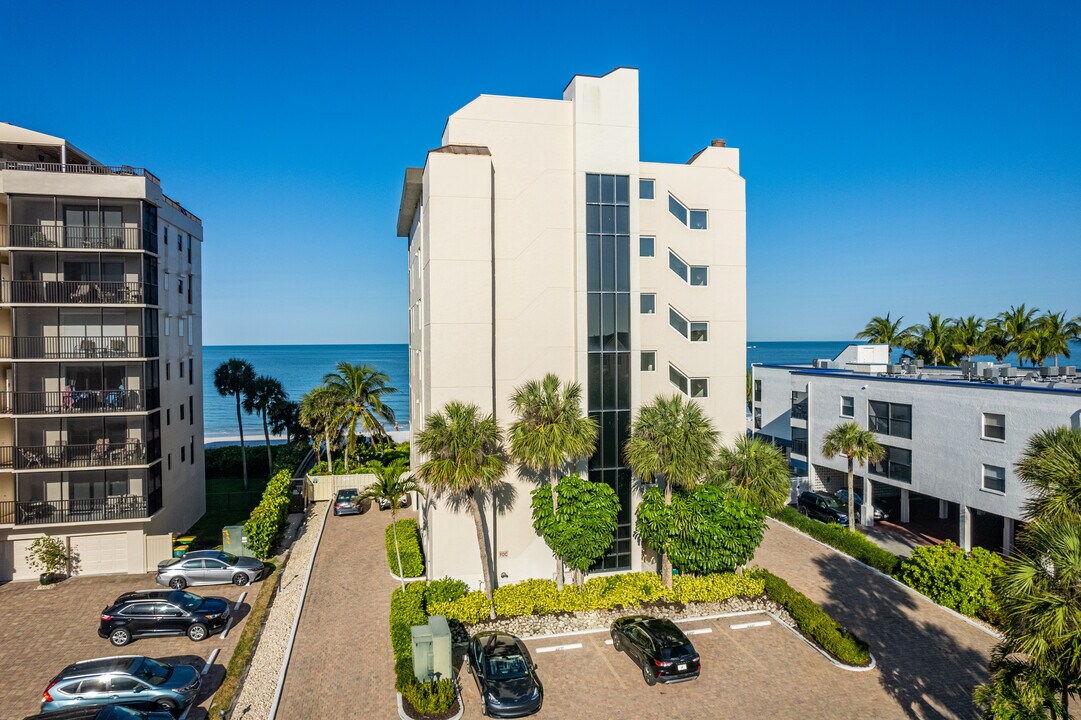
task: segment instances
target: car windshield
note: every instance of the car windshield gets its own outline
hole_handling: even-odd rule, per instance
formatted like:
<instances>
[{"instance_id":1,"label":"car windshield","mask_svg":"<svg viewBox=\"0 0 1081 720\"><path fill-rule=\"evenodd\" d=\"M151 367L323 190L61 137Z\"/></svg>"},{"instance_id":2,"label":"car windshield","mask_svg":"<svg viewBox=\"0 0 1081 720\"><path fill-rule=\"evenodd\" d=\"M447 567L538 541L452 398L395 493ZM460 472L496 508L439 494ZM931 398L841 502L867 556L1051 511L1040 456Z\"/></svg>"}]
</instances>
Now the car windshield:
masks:
<instances>
[{"instance_id":1,"label":"car windshield","mask_svg":"<svg viewBox=\"0 0 1081 720\"><path fill-rule=\"evenodd\" d=\"M351 500L355 498L359 494L355 491L341 491L338 495L338 500Z\"/></svg>"},{"instance_id":2,"label":"car windshield","mask_svg":"<svg viewBox=\"0 0 1081 720\"><path fill-rule=\"evenodd\" d=\"M182 591L175 591L169 595L168 600L178 605L185 610L190 611L196 610L202 603L202 598L194 594Z\"/></svg>"},{"instance_id":3,"label":"car windshield","mask_svg":"<svg viewBox=\"0 0 1081 720\"><path fill-rule=\"evenodd\" d=\"M523 678L528 676L528 663L521 654L490 657L487 662L488 670L487 675L490 680L510 680Z\"/></svg>"},{"instance_id":4,"label":"car windshield","mask_svg":"<svg viewBox=\"0 0 1081 720\"><path fill-rule=\"evenodd\" d=\"M143 658L140 664L133 670L132 674L136 677L152 685L158 686L165 682L170 676L172 672L172 668L168 665L149 658Z\"/></svg>"},{"instance_id":5,"label":"car windshield","mask_svg":"<svg viewBox=\"0 0 1081 720\"><path fill-rule=\"evenodd\" d=\"M221 552L218 556L219 559L224 562L231 565L236 564L239 558L235 555L225 552Z\"/></svg>"}]
</instances>

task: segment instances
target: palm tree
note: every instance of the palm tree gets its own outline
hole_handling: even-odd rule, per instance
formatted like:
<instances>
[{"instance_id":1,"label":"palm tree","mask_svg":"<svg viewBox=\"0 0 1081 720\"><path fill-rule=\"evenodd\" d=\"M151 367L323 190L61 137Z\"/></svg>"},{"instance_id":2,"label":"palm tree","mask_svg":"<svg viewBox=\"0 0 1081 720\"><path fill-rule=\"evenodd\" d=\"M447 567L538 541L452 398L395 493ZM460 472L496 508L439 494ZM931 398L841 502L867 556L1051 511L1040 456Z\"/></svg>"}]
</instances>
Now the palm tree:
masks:
<instances>
[{"instance_id":1,"label":"palm tree","mask_svg":"<svg viewBox=\"0 0 1081 720\"><path fill-rule=\"evenodd\" d=\"M1081 521L1081 428L1063 426L1040 432L1033 436L1015 466L1019 477L1026 488L1029 499L1024 506L1026 516L1034 521L1047 522Z\"/></svg>"},{"instance_id":2,"label":"palm tree","mask_svg":"<svg viewBox=\"0 0 1081 720\"><path fill-rule=\"evenodd\" d=\"M390 387L388 375L367 364L355 365L345 362L339 362L336 367L337 372L328 374L324 378L324 384L335 392L338 399L339 419L346 429L345 470L349 470L349 460L356 448L356 433L358 424L369 434L373 442L390 440L383 423L393 423L395 419L394 410L384 402L384 396L396 392L396 388Z\"/></svg>"},{"instance_id":3,"label":"palm tree","mask_svg":"<svg viewBox=\"0 0 1081 720\"><path fill-rule=\"evenodd\" d=\"M261 417L265 439L269 473L273 467L273 463L268 422L268 414L270 407L276 403L285 401L287 397L280 381L270 376L260 375L253 380L244 391L243 409L249 414L256 413Z\"/></svg>"},{"instance_id":4,"label":"palm tree","mask_svg":"<svg viewBox=\"0 0 1081 720\"><path fill-rule=\"evenodd\" d=\"M954 351L968 360L981 351L985 323L984 319L971 315L967 317L948 320L953 329L952 346Z\"/></svg>"},{"instance_id":5,"label":"palm tree","mask_svg":"<svg viewBox=\"0 0 1081 720\"><path fill-rule=\"evenodd\" d=\"M325 442L328 461L328 473L334 473L334 467L332 455L334 439L340 435L340 427L337 421L337 397L335 392L325 386L315 388L303 396L300 406L300 423L309 430L315 440L316 462L320 461L320 448L319 437Z\"/></svg>"},{"instance_id":6,"label":"palm tree","mask_svg":"<svg viewBox=\"0 0 1081 720\"><path fill-rule=\"evenodd\" d=\"M633 423L630 437L625 444L624 451L627 464L636 475L646 482L663 479L665 506L671 506L673 486L690 491L708 473L716 451L718 435L710 419L695 402L676 394L667 398L660 396L640 408ZM662 579L667 588L672 588L672 564L665 552L662 556Z\"/></svg>"},{"instance_id":7,"label":"palm tree","mask_svg":"<svg viewBox=\"0 0 1081 720\"><path fill-rule=\"evenodd\" d=\"M546 477L552 492L553 517L558 509L557 485L561 471L571 462L591 456L594 451L598 434L597 422L582 414L582 391L579 383L569 382L562 385L556 375L549 373L540 381L533 380L514 390L511 400L513 409L519 419L510 426L509 435L511 456L520 464ZM562 591L564 581L563 560L556 556L556 587Z\"/></svg>"},{"instance_id":8,"label":"palm tree","mask_svg":"<svg viewBox=\"0 0 1081 720\"><path fill-rule=\"evenodd\" d=\"M854 462L861 464L880 461L885 455L885 450L878 442L873 432L864 429L854 422L839 424L827 433L822 446L822 453L828 460L840 455L846 455L848 463L847 485L848 495L848 530L855 531L854 482Z\"/></svg>"},{"instance_id":9,"label":"palm tree","mask_svg":"<svg viewBox=\"0 0 1081 720\"><path fill-rule=\"evenodd\" d=\"M287 444L292 442L293 438L304 439L303 435L305 431L304 427L300 422L300 408L299 403L285 399L272 403L268 411L268 416L271 432L277 435L285 433Z\"/></svg>"},{"instance_id":10,"label":"palm tree","mask_svg":"<svg viewBox=\"0 0 1081 720\"><path fill-rule=\"evenodd\" d=\"M788 462L783 453L774 445L756 437L742 435L737 438L734 448L721 447L718 453L716 465L710 479L711 483L720 486L727 494L756 505L769 514L781 507L788 498L791 474Z\"/></svg>"},{"instance_id":11,"label":"palm tree","mask_svg":"<svg viewBox=\"0 0 1081 720\"><path fill-rule=\"evenodd\" d=\"M1031 342L1030 337L1036 329L1037 322L1036 318L1037 308L1029 309L1023 304L1019 306L1011 306L1009 310L999 314L996 319L999 326L1002 330L1005 339L1007 352L1018 353L1019 361L1026 352L1026 342Z\"/></svg>"},{"instance_id":12,"label":"palm tree","mask_svg":"<svg viewBox=\"0 0 1081 720\"><path fill-rule=\"evenodd\" d=\"M993 355L1000 364L1009 353L1009 339L1000 321L995 318L986 322L979 339L979 352Z\"/></svg>"},{"instance_id":13,"label":"palm tree","mask_svg":"<svg viewBox=\"0 0 1081 720\"><path fill-rule=\"evenodd\" d=\"M1081 329L1077 324L1077 319L1067 320L1065 312L1054 313L1047 311L1037 320L1037 330L1035 334L1041 338L1040 351L1045 354L1037 364L1042 365L1042 361L1048 356L1054 356L1054 364L1057 368L1060 355L1070 358L1070 340L1076 338Z\"/></svg>"},{"instance_id":14,"label":"palm tree","mask_svg":"<svg viewBox=\"0 0 1081 720\"><path fill-rule=\"evenodd\" d=\"M442 410L426 417L425 429L416 434L417 451L428 457L416 473L430 491L437 496L448 495L453 502L463 500L468 504L475 526L485 589L489 601L491 617L495 615L492 599L493 587L490 564L490 557L477 497L495 490L506 469L502 433L492 414L482 416L479 406L451 401Z\"/></svg>"},{"instance_id":15,"label":"palm tree","mask_svg":"<svg viewBox=\"0 0 1081 720\"><path fill-rule=\"evenodd\" d=\"M953 345L953 330L950 324L942 319L941 314L929 314L927 325L917 325L912 328L912 335L909 340L909 346L918 358L931 365L955 364L955 351Z\"/></svg>"},{"instance_id":16,"label":"palm tree","mask_svg":"<svg viewBox=\"0 0 1081 720\"><path fill-rule=\"evenodd\" d=\"M246 454L241 413L241 398L255 378L255 374L251 363L238 358L231 358L218 366L214 372L214 385L221 396L226 397L231 395L235 397L242 461L243 486L245 490L249 487L246 462Z\"/></svg>"},{"instance_id":17,"label":"palm tree","mask_svg":"<svg viewBox=\"0 0 1081 720\"><path fill-rule=\"evenodd\" d=\"M388 465L381 465L373 468L376 476L376 481L360 492L357 497L356 501L372 500L376 501L380 498L385 498L390 504L392 520L392 531L398 568L398 574L403 590L405 585L397 533L396 528L396 513L402 498L412 492L423 494L423 490L415 481L412 475L406 474L409 468L407 460L400 458L393 461Z\"/></svg>"},{"instance_id":18,"label":"palm tree","mask_svg":"<svg viewBox=\"0 0 1081 720\"><path fill-rule=\"evenodd\" d=\"M908 339L911 335L912 328L902 328L903 315L895 321L891 321L889 312L885 317L878 316L872 317L863 330L856 334L855 338L875 344L885 344L891 347L905 347Z\"/></svg>"}]
</instances>

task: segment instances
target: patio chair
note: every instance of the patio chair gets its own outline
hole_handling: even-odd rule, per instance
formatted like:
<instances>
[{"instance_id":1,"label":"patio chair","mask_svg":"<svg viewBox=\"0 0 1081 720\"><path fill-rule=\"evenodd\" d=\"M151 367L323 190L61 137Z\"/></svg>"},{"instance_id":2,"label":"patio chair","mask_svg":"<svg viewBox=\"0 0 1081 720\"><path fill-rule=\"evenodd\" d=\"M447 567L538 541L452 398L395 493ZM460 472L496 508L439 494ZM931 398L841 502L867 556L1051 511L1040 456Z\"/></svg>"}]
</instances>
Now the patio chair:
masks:
<instances>
[{"instance_id":1,"label":"patio chair","mask_svg":"<svg viewBox=\"0 0 1081 720\"><path fill-rule=\"evenodd\" d=\"M20 447L19 451L20 455L23 459L26 469L36 467L40 468L43 467L41 454Z\"/></svg>"},{"instance_id":2,"label":"patio chair","mask_svg":"<svg viewBox=\"0 0 1081 720\"><path fill-rule=\"evenodd\" d=\"M82 355L87 358L91 358L97 356L97 346L95 342L89 338L85 338L80 341L79 350Z\"/></svg>"}]
</instances>

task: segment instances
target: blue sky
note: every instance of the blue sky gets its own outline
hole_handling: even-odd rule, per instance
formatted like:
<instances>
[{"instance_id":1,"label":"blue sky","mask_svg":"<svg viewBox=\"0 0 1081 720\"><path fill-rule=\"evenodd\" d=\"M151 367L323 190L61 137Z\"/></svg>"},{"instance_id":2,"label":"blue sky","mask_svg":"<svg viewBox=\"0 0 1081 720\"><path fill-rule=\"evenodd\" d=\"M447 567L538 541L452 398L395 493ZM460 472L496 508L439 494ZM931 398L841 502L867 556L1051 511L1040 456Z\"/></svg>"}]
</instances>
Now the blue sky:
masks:
<instances>
[{"instance_id":1,"label":"blue sky","mask_svg":"<svg viewBox=\"0 0 1081 720\"><path fill-rule=\"evenodd\" d=\"M1081 3L1065 2L982 2L610 4L284 3L14 3L6 9L7 30L0 52L7 69L0 119L66 138L104 162L146 166L163 178L164 189L204 219L204 333L208 344L400 342L407 338L405 247L394 231L403 171L438 144L445 117L480 93L558 97L573 73L601 74L620 64L640 68L642 160L682 162L714 137L740 148L748 195L748 336L758 340L847 339L873 314L891 311L913 322L929 312L992 315L1012 302L1081 312L1077 275L1081 225Z\"/></svg>"}]
</instances>

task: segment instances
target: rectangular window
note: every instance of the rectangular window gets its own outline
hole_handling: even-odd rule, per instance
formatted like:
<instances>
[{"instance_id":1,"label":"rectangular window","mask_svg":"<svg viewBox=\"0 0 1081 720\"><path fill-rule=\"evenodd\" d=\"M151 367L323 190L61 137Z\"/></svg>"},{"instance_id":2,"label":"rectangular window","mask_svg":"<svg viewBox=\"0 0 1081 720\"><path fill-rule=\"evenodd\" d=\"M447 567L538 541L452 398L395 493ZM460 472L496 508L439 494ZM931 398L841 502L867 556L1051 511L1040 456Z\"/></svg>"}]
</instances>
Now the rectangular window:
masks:
<instances>
[{"instance_id":1,"label":"rectangular window","mask_svg":"<svg viewBox=\"0 0 1081 720\"><path fill-rule=\"evenodd\" d=\"M707 215L707 211L703 210L690 210L690 228L703 230L707 229L708 222Z\"/></svg>"},{"instance_id":2,"label":"rectangular window","mask_svg":"<svg viewBox=\"0 0 1081 720\"><path fill-rule=\"evenodd\" d=\"M178 318L178 335L182 338L185 334L185 318Z\"/></svg>"},{"instance_id":3,"label":"rectangular window","mask_svg":"<svg viewBox=\"0 0 1081 720\"><path fill-rule=\"evenodd\" d=\"M182 252L183 248L183 244L184 237L182 233L178 233L178 241L177 243L178 253Z\"/></svg>"},{"instance_id":4,"label":"rectangular window","mask_svg":"<svg viewBox=\"0 0 1081 720\"><path fill-rule=\"evenodd\" d=\"M1005 440L1006 427L1004 414L987 413L983 413L983 433L982 437L985 439L1000 440Z\"/></svg>"},{"instance_id":5,"label":"rectangular window","mask_svg":"<svg viewBox=\"0 0 1081 720\"><path fill-rule=\"evenodd\" d=\"M646 372L652 372L656 370L656 351L641 351L641 371Z\"/></svg>"},{"instance_id":6,"label":"rectangular window","mask_svg":"<svg viewBox=\"0 0 1081 720\"><path fill-rule=\"evenodd\" d=\"M167 408L166 411L166 423L167 425L171 424L171 409Z\"/></svg>"},{"instance_id":7,"label":"rectangular window","mask_svg":"<svg viewBox=\"0 0 1081 720\"><path fill-rule=\"evenodd\" d=\"M182 463L186 462L186 452L187 448L183 445L180 450L180 462Z\"/></svg>"},{"instance_id":8,"label":"rectangular window","mask_svg":"<svg viewBox=\"0 0 1081 720\"><path fill-rule=\"evenodd\" d=\"M654 257L655 251L655 238L651 236L640 236L640 257Z\"/></svg>"},{"instance_id":9,"label":"rectangular window","mask_svg":"<svg viewBox=\"0 0 1081 720\"><path fill-rule=\"evenodd\" d=\"M193 396L189 396L188 403L188 408L189 424L192 425L194 424L193 403Z\"/></svg>"},{"instance_id":10,"label":"rectangular window","mask_svg":"<svg viewBox=\"0 0 1081 720\"><path fill-rule=\"evenodd\" d=\"M883 445L885 452L883 459L877 462L869 464L869 472L887 478L911 484L911 451L906 449Z\"/></svg>"},{"instance_id":11,"label":"rectangular window","mask_svg":"<svg viewBox=\"0 0 1081 720\"><path fill-rule=\"evenodd\" d=\"M674 253L670 251L669 256L669 261L670 269L687 283L689 280L689 266L684 262Z\"/></svg>"},{"instance_id":12,"label":"rectangular window","mask_svg":"<svg viewBox=\"0 0 1081 720\"><path fill-rule=\"evenodd\" d=\"M187 318L187 326L188 330L187 334L188 338L188 343L189 347L193 345L193 317L189 315Z\"/></svg>"},{"instance_id":13,"label":"rectangular window","mask_svg":"<svg viewBox=\"0 0 1081 720\"><path fill-rule=\"evenodd\" d=\"M640 312L643 314L655 314L656 295L652 293L642 293L640 296Z\"/></svg>"},{"instance_id":14,"label":"rectangular window","mask_svg":"<svg viewBox=\"0 0 1081 720\"><path fill-rule=\"evenodd\" d=\"M1005 493L1005 482L1006 472L1005 468L1001 467L983 464L982 488L985 490L997 493Z\"/></svg>"},{"instance_id":15,"label":"rectangular window","mask_svg":"<svg viewBox=\"0 0 1081 720\"><path fill-rule=\"evenodd\" d=\"M708 267L702 266L692 266L690 269L690 284L693 286L708 286Z\"/></svg>"},{"instance_id":16,"label":"rectangular window","mask_svg":"<svg viewBox=\"0 0 1081 720\"><path fill-rule=\"evenodd\" d=\"M655 187L655 181L652 179L640 179L640 199L645 200L650 200L654 199Z\"/></svg>"},{"instance_id":17,"label":"rectangular window","mask_svg":"<svg viewBox=\"0 0 1081 720\"><path fill-rule=\"evenodd\" d=\"M688 212L686 207L673 196L669 193L669 210L672 215L684 225L687 225L688 221Z\"/></svg>"},{"instance_id":18,"label":"rectangular window","mask_svg":"<svg viewBox=\"0 0 1081 720\"><path fill-rule=\"evenodd\" d=\"M689 382L688 378L674 367L670 365L670 382L677 387L685 396L689 390Z\"/></svg>"},{"instance_id":19,"label":"rectangular window","mask_svg":"<svg viewBox=\"0 0 1081 720\"><path fill-rule=\"evenodd\" d=\"M163 230L164 244L168 246L169 238L169 227L163 225Z\"/></svg>"},{"instance_id":20,"label":"rectangular window","mask_svg":"<svg viewBox=\"0 0 1081 720\"><path fill-rule=\"evenodd\" d=\"M178 277L178 294L183 295L184 293L184 277Z\"/></svg>"},{"instance_id":21,"label":"rectangular window","mask_svg":"<svg viewBox=\"0 0 1081 720\"><path fill-rule=\"evenodd\" d=\"M185 369L184 364L185 363L181 362L178 365L180 378L184 378L185 374Z\"/></svg>"},{"instance_id":22,"label":"rectangular window","mask_svg":"<svg viewBox=\"0 0 1081 720\"><path fill-rule=\"evenodd\" d=\"M180 420L184 420L185 418L185 406L186 405L182 404L179 406L179 410Z\"/></svg>"},{"instance_id":23,"label":"rectangular window","mask_svg":"<svg viewBox=\"0 0 1081 720\"><path fill-rule=\"evenodd\" d=\"M189 385L193 385L193 359L189 358L188 361L188 373ZM190 333L189 336L190 339Z\"/></svg>"},{"instance_id":24,"label":"rectangular window","mask_svg":"<svg viewBox=\"0 0 1081 720\"><path fill-rule=\"evenodd\" d=\"M704 210L690 210L669 192L669 210L671 214L685 226L695 230L703 230L707 229L708 223L708 211Z\"/></svg>"},{"instance_id":25,"label":"rectangular window","mask_svg":"<svg viewBox=\"0 0 1081 720\"><path fill-rule=\"evenodd\" d=\"M170 453L168 454L167 455L167 470L171 470L171 453Z\"/></svg>"},{"instance_id":26,"label":"rectangular window","mask_svg":"<svg viewBox=\"0 0 1081 720\"><path fill-rule=\"evenodd\" d=\"M169 337L170 333L170 317L166 315L163 319L164 329L164 335Z\"/></svg>"},{"instance_id":27,"label":"rectangular window","mask_svg":"<svg viewBox=\"0 0 1081 720\"><path fill-rule=\"evenodd\" d=\"M194 436L191 436L189 442L189 456L193 465L195 464Z\"/></svg>"},{"instance_id":28,"label":"rectangular window","mask_svg":"<svg viewBox=\"0 0 1081 720\"><path fill-rule=\"evenodd\" d=\"M761 408L754 408L753 421L754 425L753 426L755 430L761 430L762 426L762 415Z\"/></svg>"},{"instance_id":29,"label":"rectangular window","mask_svg":"<svg viewBox=\"0 0 1081 720\"><path fill-rule=\"evenodd\" d=\"M708 322L690 322L690 334L689 339L693 342L704 342L708 341Z\"/></svg>"},{"instance_id":30,"label":"rectangular window","mask_svg":"<svg viewBox=\"0 0 1081 720\"><path fill-rule=\"evenodd\" d=\"M671 383L675 386L685 395L695 398L704 398L708 397L708 378L689 378L675 367L669 364L669 375Z\"/></svg>"},{"instance_id":31,"label":"rectangular window","mask_svg":"<svg viewBox=\"0 0 1081 720\"><path fill-rule=\"evenodd\" d=\"M689 322L676 311L670 307L669 320L670 326L682 335L689 338Z\"/></svg>"},{"instance_id":32,"label":"rectangular window","mask_svg":"<svg viewBox=\"0 0 1081 720\"><path fill-rule=\"evenodd\" d=\"M850 396L841 396L841 407L840 416L850 418L854 417L854 397Z\"/></svg>"},{"instance_id":33,"label":"rectangular window","mask_svg":"<svg viewBox=\"0 0 1081 720\"><path fill-rule=\"evenodd\" d=\"M760 402L762 398L762 382L759 378L754 381L754 401Z\"/></svg>"},{"instance_id":34,"label":"rectangular window","mask_svg":"<svg viewBox=\"0 0 1081 720\"><path fill-rule=\"evenodd\" d=\"M690 394L692 398L704 398L708 397L708 379L704 378L690 379Z\"/></svg>"},{"instance_id":35,"label":"rectangular window","mask_svg":"<svg viewBox=\"0 0 1081 720\"><path fill-rule=\"evenodd\" d=\"M165 377L166 381L169 381L171 377L171 363L166 362L165 367Z\"/></svg>"},{"instance_id":36,"label":"rectangular window","mask_svg":"<svg viewBox=\"0 0 1081 720\"><path fill-rule=\"evenodd\" d=\"M869 411L868 429L881 434L907 439L911 439L911 405L876 401L871 400L868 405Z\"/></svg>"}]
</instances>

